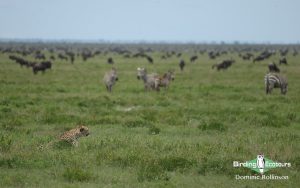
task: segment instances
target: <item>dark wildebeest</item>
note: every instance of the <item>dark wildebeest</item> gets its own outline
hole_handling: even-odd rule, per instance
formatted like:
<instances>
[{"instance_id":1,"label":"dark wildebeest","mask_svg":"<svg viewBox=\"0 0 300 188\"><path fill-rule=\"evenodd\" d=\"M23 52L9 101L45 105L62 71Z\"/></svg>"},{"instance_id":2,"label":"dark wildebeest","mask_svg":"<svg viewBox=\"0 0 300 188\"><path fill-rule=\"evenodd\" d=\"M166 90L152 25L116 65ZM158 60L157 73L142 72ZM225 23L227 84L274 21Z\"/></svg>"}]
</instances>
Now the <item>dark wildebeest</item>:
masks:
<instances>
[{"instance_id":1,"label":"dark wildebeest","mask_svg":"<svg viewBox=\"0 0 300 188\"><path fill-rule=\"evenodd\" d=\"M144 68L137 68L137 79L142 79L144 83L144 87L146 91L151 89L153 90L157 90L158 92L156 85L158 85L157 79L158 75L159 74L154 73L150 74L147 74L147 70Z\"/></svg>"},{"instance_id":2,"label":"dark wildebeest","mask_svg":"<svg viewBox=\"0 0 300 188\"><path fill-rule=\"evenodd\" d=\"M37 63L33 63L32 66L33 73L36 74L40 71L42 71L44 74L45 70L50 69L51 69L52 65L53 64L49 61L43 61L45 62Z\"/></svg>"},{"instance_id":3,"label":"dark wildebeest","mask_svg":"<svg viewBox=\"0 0 300 188\"><path fill-rule=\"evenodd\" d=\"M222 61L222 62L218 64L215 64L211 67L214 69L216 67L218 71L222 69L226 70L229 66L230 67L234 62L235 64L235 60L226 60Z\"/></svg>"},{"instance_id":4,"label":"dark wildebeest","mask_svg":"<svg viewBox=\"0 0 300 188\"><path fill-rule=\"evenodd\" d=\"M114 64L113 58L109 57L107 61L108 64Z\"/></svg>"},{"instance_id":5,"label":"dark wildebeest","mask_svg":"<svg viewBox=\"0 0 300 188\"><path fill-rule=\"evenodd\" d=\"M22 58L12 55L9 56L10 59L15 61L16 63L20 64L21 67L26 66L28 67L29 63L28 61Z\"/></svg>"},{"instance_id":6,"label":"dark wildebeest","mask_svg":"<svg viewBox=\"0 0 300 188\"><path fill-rule=\"evenodd\" d=\"M146 60L147 59L149 63L153 64L153 58L149 56L146 56Z\"/></svg>"},{"instance_id":7,"label":"dark wildebeest","mask_svg":"<svg viewBox=\"0 0 300 188\"><path fill-rule=\"evenodd\" d=\"M51 69L52 65L53 64L49 61L44 61L40 63L43 64L46 68L47 69Z\"/></svg>"},{"instance_id":8,"label":"dark wildebeest","mask_svg":"<svg viewBox=\"0 0 300 188\"><path fill-rule=\"evenodd\" d=\"M283 64L287 65L287 61L285 57L282 57L279 61L280 66L282 64Z\"/></svg>"},{"instance_id":9,"label":"dark wildebeest","mask_svg":"<svg viewBox=\"0 0 300 188\"><path fill-rule=\"evenodd\" d=\"M268 66L269 70L269 72L278 72L276 73L280 72L280 70L274 62L272 64L271 62Z\"/></svg>"},{"instance_id":10,"label":"dark wildebeest","mask_svg":"<svg viewBox=\"0 0 300 188\"><path fill-rule=\"evenodd\" d=\"M180 69L182 72L185 66L185 61L183 60L181 60L179 64Z\"/></svg>"},{"instance_id":11,"label":"dark wildebeest","mask_svg":"<svg viewBox=\"0 0 300 188\"><path fill-rule=\"evenodd\" d=\"M67 62L68 58L67 57L60 53L58 54L58 58L62 60L66 60Z\"/></svg>"},{"instance_id":12,"label":"dark wildebeest","mask_svg":"<svg viewBox=\"0 0 300 188\"><path fill-rule=\"evenodd\" d=\"M253 54L249 53L245 53L247 54L240 54L240 57L244 60L250 60L253 56Z\"/></svg>"},{"instance_id":13,"label":"dark wildebeest","mask_svg":"<svg viewBox=\"0 0 300 188\"><path fill-rule=\"evenodd\" d=\"M53 62L55 59L56 58L52 55L51 54L50 58Z\"/></svg>"},{"instance_id":14,"label":"dark wildebeest","mask_svg":"<svg viewBox=\"0 0 300 188\"><path fill-rule=\"evenodd\" d=\"M32 68L34 74L36 74L40 71L42 71L44 73L47 68L42 64L40 63L38 64L34 64Z\"/></svg>"},{"instance_id":15,"label":"dark wildebeest","mask_svg":"<svg viewBox=\"0 0 300 188\"><path fill-rule=\"evenodd\" d=\"M274 55L274 52L265 51L260 54L260 55L253 59L253 63L255 63L257 61L262 61L266 59L267 59L273 55Z\"/></svg>"},{"instance_id":16,"label":"dark wildebeest","mask_svg":"<svg viewBox=\"0 0 300 188\"><path fill-rule=\"evenodd\" d=\"M66 52L66 55L70 57L71 62L73 65L75 58L75 53L71 52Z\"/></svg>"},{"instance_id":17,"label":"dark wildebeest","mask_svg":"<svg viewBox=\"0 0 300 188\"><path fill-rule=\"evenodd\" d=\"M35 59L40 59L45 60L46 59L45 55L41 53L37 53L35 56Z\"/></svg>"},{"instance_id":18,"label":"dark wildebeest","mask_svg":"<svg viewBox=\"0 0 300 188\"><path fill-rule=\"evenodd\" d=\"M117 70L114 68L113 67L110 71L105 73L103 80L104 83L108 92L112 92L112 88L113 86L118 80Z\"/></svg>"},{"instance_id":19,"label":"dark wildebeest","mask_svg":"<svg viewBox=\"0 0 300 188\"><path fill-rule=\"evenodd\" d=\"M264 80L265 78L265 86L266 94L267 94L271 93L273 88L280 88L281 90L281 94L285 94L287 93L287 89L288 83L286 79L282 75L269 73L267 75L266 73Z\"/></svg>"},{"instance_id":20,"label":"dark wildebeest","mask_svg":"<svg viewBox=\"0 0 300 188\"><path fill-rule=\"evenodd\" d=\"M193 62L197 60L198 56L194 55L196 56L192 56L190 59L190 62Z\"/></svg>"}]
</instances>

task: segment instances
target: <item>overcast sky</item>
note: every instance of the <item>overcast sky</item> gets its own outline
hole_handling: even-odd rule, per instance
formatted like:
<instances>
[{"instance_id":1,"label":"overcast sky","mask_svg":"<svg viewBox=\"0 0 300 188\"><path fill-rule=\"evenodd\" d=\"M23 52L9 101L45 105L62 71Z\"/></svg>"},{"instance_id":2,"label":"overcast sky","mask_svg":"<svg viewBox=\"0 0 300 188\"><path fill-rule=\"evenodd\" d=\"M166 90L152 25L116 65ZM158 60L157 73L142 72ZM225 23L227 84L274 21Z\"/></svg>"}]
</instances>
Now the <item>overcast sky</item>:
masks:
<instances>
[{"instance_id":1,"label":"overcast sky","mask_svg":"<svg viewBox=\"0 0 300 188\"><path fill-rule=\"evenodd\" d=\"M239 41L244 42L296 43L300 43L300 0L0 0L0 39L57 39L97 40L118 41L158 41L181 42L218 42L222 41L227 42Z\"/></svg>"}]
</instances>

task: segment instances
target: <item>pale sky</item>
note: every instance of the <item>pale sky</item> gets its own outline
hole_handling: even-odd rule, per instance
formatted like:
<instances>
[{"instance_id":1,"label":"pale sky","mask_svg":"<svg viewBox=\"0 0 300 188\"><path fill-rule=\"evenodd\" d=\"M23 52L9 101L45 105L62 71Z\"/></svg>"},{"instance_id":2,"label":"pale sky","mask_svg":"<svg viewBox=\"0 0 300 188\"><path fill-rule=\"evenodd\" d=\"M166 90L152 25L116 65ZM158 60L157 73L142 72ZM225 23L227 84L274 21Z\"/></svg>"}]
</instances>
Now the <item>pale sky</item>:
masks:
<instances>
[{"instance_id":1,"label":"pale sky","mask_svg":"<svg viewBox=\"0 0 300 188\"><path fill-rule=\"evenodd\" d=\"M236 41L247 42L296 43L300 43L300 0L0 0L0 39L53 39L58 40L63 39L121 41L147 41L151 42L156 41L179 42L231 42Z\"/></svg>"}]
</instances>

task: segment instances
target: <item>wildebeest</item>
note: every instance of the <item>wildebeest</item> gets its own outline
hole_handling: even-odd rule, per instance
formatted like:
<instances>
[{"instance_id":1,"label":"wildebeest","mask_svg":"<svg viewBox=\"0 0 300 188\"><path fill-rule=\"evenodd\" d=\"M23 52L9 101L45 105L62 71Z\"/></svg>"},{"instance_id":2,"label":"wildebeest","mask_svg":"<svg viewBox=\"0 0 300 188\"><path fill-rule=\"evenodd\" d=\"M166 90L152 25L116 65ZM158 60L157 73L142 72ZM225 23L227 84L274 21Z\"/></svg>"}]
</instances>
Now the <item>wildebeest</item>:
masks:
<instances>
[{"instance_id":1,"label":"wildebeest","mask_svg":"<svg viewBox=\"0 0 300 188\"><path fill-rule=\"evenodd\" d=\"M28 67L29 63L28 61L22 58L12 55L11 56L10 54L9 59L14 60L16 63L20 64L21 67L26 66Z\"/></svg>"},{"instance_id":2,"label":"wildebeest","mask_svg":"<svg viewBox=\"0 0 300 188\"><path fill-rule=\"evenodd\" d=\"M64 55L60 53L59 52L58 57L59 59L64 60L68 60L68 58Z\"/></svg>"},{"instance_id":3,"label":"wildebeest","mask_svg":"<svg viewBox=\"0 0 300 188\"><path fill-rule=\"evenodd\" d=\"M103 80L104 83L108 92L112 92L112 88L113 86L116 82L117 80L118 82L118 77L116 68L112 68L110 71L105 73Z\"/></svg>"},{"instance_id":4,"label":"wildebeest","mask_svg":"<svg viewBox=\"0 0 300 188\"><path fill-rule=\"evenodd\" d=\"M43 61L45 62L37 63L33 64L32 69L34 74L36 74L40 71L42 71L44 74L45 70L50 69L51 69L52 65L50 61Z\"/></svg>"},{"instance_id":5,"label":"wildebeest","mask_svg":"<svg viewBox=\"0 0 300 188\"><path fill-rule=\"evenodd\" d=\"M287 65L287 61L285 57L282 57L279 61L280 66L282 64L283 64Z\"/></svg>"},{"instance_id":6,"label":"wildebeest","mask_svg":"<svg viewBox=\"0 0 300 188\"><path fill-rule=\"evenodd\" d=\"M268 63L269 72L278 72L276 73L280 72L280 70L274 62L269 64Z\"/></svg>"},{"instance_id":7,"label":"wildebeest","mask_svg":"<svg viewBox=\"0 0 300 188\"><path fill-rule=\"evenodd\" d=\"M114 62L113 58L109 57L107 60L107 63L110 64L114 64Z\"/></svg>"},{"instance_id":8,"label":"wildebeest","mask_svg":"<svg viewBox=\"0 0 300 188\"><path fill-rule=\"evenodd\" d=\"M175 79L174 75L174 71L170 70L169 71L162 76L163 77L158 77L158 76L154 79L156 79L155 82L155 88L158 92L160 89L160 87L162 87L166 89L169 87L170 82L174 80Z\"/></svg>"},{"instance_id":9,"label":"wildebeest","mask_svg":"<svg viewBox=\"0 0 300 188\"><path fill-rule=\"evenodd\" d=\"M138 66L137 71L137 79L142 79L144 83L144 86L145 90L150 90L150 89L159 91L157 90L160 88L156 87L158 84L158 79L157 81L158 74L154 73L150 74L147 74L147 70L144 68L139 68Z\"/></svg>"},{"instance_id":10,"label":"wildebeest","mask_svg":"<svg viewBox=\"0 0 300 188\"><path fill-rule=\"evenodd\" d=\"M52 55L51 54L50 58L53 62L55 59L56 58Z\"/></svg>"},{"instance_id":11,"label":"wildebeest","mask_svg":"<svg viewBox=\"0 0 300 188\"><path fill-rule=\"evenodd\" d=\"M73 65L75 58L75 54L72 52L66 52L66 55L70 57L71 62Z\"/></svg>"},{"instance_id":12,"label":"wildebeest","mask_svg":"<svg viewBox=\"0 0 300 188\"><path fill-rule=\"evenodd\" d=\"M244 60L250 60L253 56L253 54L249 53L245 53L247 54L240 54L239 56Z\"/></svg>"},{"instance_id":13,"label":"wildebeest","mask_svg":"<svg viewBox=\"0 0 300 188\"><path fill-rule=\"evenodd\" d=\"M265 86L266 94L267 94L271 93L273 88L280 88L281 90L281 94L285 94L287 93L287 89L288 83L286 79L282 75L269 73L267 74L266 74L264 79L265 81Z\"/></svg>"},{"instance_id":14,"label":"wildebeest","mask_svg":"<svg viewBox=\"0 0 300 188\"><path fill-rule=\"evenodd\" d=\"M45 60L46 59L45 55L39 52L40 53L36 53L35 55L35 59L40 59Z\"/></svg>"},{"instance_id":15,"label":"wildebeest","mask_svg":"<svg viewBox=\"0 0 300 188\"><path fill-rule=\"evenodd\" d=\"M148 62L152 64L153 62L153 58L149 56L146 56L146 58L148 61Z\"/></svg>"},{"instance_id":16,"label":"wildebeest","mask_svg":"<svg viewBox=\"0 0 300 188\"><path fill-rule=\"evenodd\" d=\"M190 59L190 62L193 62L197 60L198 56L194 55L196 56L192 56Z\"/></svg>"},{"instance_id":17,"label":"wildebeest","mask_svg":"<svg viewBox=\"0 0 300 188\"><path fill-rule=\"evenodd\" d=\"M286 56L288 54L289 50L287 49L283 49L285 50L281 50L279 51L281 56Z\"/></svg>"},{"instance_id":18,"label":"wildebeest","mask_svg":"<svg viewBox=\"0 0 300 188\"><path fill-rule=\"evenodd\" d=\"M92 51L90 51L86 49L85 48L85 52L84 50L81 54L83 61L87 61L88 59L93 57L93 54L90 52Z\"/></svg>"},{"instance_id":19,"label":"wildebeest","mask_svg":"<svg viewBox=\"0 0 300 188\"><path fill-rule=\"evenodd\" d=\"M214 69L216 67L218 71L222 69L226 70L226 69L232 65L235 61L236 60L231 60L233 59L229 60L223 60L221 63L215 64L211 67Z\"/></svg>"},{"instance_id":20,"label":"wildebeest","mask_svg":"<svg viewBox=\"0 0 300 188\"><path fill-rule=\"evenodd\" d=\"M255 63L257 61L262 61L269 58L270 56L274 54L273 52L265 51L263 51L260 55L253 59L253 63Z\"/></svg>"},{"instance_id":21,"label":"wildebeest","mask_svg":"<svg viewBox=\"0 0 300 188\"><path fill-rule=\"evenodd\" d=\"M183 60L181 60L179 64L180 69L182 72L185 66L185 61Z\"/></svg>"}]
</instances>

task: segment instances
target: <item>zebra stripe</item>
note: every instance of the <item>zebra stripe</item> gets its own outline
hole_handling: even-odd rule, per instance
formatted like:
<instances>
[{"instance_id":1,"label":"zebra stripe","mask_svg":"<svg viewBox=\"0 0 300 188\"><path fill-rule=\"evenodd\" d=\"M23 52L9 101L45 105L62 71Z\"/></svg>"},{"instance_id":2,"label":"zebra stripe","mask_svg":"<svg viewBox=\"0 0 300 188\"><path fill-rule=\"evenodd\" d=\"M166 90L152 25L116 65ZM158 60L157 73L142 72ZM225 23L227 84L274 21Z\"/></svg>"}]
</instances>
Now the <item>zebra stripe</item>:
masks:
<instances>
[{"instance_id":1,"label":"zebra stripe","mask_svg":"<svg viewBox=\"0 0 300 188\"><path fill-rule=\"evenodd\" d=\"M265 75L265 82L266 94L271 93L272 89L275 88L279 88L281 89L281 93L284 94L287 92L287 81L280 75L268 73L268 74Z\"/></svg>"}]
</instances>

